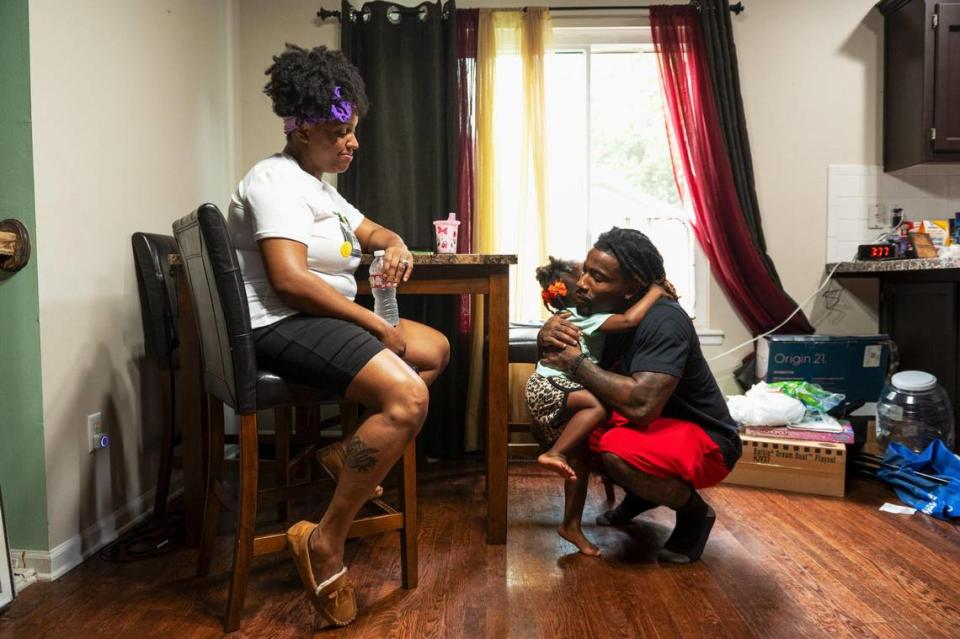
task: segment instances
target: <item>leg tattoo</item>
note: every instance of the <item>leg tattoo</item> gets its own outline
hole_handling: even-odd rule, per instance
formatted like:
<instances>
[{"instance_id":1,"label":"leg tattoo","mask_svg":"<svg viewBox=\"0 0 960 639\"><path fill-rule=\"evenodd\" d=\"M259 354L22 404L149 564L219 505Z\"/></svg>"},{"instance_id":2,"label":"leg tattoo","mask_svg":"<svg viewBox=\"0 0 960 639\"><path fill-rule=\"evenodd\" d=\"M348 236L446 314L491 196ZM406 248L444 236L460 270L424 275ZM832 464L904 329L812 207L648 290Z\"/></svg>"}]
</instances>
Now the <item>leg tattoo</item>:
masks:
<instances>
[{"instance_id":1,"label":"leg tattoo","mask_svg":"<svg viewBox=\"0 0 960 639\"><path fill-rule=\"evenodd\" d=\"M368 471L379 462L376 454L381 451L375 448L367 446L357 435L354 435L347 448L345 462L347 466L359 472L363 473Z\"/></svg>"}]
</instances>

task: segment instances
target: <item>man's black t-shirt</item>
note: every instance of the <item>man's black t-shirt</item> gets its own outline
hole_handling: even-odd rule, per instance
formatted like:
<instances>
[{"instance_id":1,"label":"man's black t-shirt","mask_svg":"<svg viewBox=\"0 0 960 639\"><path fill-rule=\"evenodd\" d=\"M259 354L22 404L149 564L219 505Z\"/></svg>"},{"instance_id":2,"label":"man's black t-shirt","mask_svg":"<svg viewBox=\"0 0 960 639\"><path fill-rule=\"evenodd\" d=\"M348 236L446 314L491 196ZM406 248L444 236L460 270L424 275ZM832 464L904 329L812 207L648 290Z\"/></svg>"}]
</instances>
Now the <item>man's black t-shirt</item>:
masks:
<instances>
[{"instance_id":1,"label":"man's black t-shirt","mask_svg":"<svg viewBox=\"0 0 960 639\"><path fill-rule=\"evenodd\" d=\"M693 323L682 307L672 300L660 299L650 310L632 335L628 333L609 340L604 350L603 363L608 369L619 359L619 370L625 374L644 372L664 373L680 379L677 387L662 411L661 416L685 420L699 425L718 446L728 467L732 469L742 452L741 443L735 422L729 414L724 397L703 356Z\"/></svg>"}]
</instances>

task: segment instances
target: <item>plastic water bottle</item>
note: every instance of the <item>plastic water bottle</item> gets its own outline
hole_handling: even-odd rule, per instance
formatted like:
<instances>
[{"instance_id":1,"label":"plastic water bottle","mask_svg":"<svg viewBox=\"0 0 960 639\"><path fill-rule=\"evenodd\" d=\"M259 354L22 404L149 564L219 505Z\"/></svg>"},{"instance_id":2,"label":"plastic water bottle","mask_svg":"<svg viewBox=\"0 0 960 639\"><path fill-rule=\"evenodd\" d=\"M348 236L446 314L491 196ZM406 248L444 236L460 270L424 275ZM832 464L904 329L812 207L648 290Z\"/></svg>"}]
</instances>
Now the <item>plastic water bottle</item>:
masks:
<instances>
[{"instance_id":1,"label":"plastic water bottle","mask_svg":"<svg viewBox=\"0 0 960 639\"><path fill-rule=\"evenodd\" d=\"M393 326L398 325L400 320L396 296L396 287L388 284L384 272L384 250L374 251L374 259L370 267L370 285L374 300L374 312Z\"/></svg>"},{"instance_id":2,"label":"plastic water bottle","mask_svg":"<svg viewBox=\"0 0 960 639\"><path fill-rule=\"evenodd\" d=\"M894 375L882 391L877 407L877 441L884 449L889 442L896 441L919 453L934 439L939 439L952 450L954 442L955 429L954 418L948 394L944 388L938 384L935 376L921 371L903 371Z\"/></svg>"}]
</instances>

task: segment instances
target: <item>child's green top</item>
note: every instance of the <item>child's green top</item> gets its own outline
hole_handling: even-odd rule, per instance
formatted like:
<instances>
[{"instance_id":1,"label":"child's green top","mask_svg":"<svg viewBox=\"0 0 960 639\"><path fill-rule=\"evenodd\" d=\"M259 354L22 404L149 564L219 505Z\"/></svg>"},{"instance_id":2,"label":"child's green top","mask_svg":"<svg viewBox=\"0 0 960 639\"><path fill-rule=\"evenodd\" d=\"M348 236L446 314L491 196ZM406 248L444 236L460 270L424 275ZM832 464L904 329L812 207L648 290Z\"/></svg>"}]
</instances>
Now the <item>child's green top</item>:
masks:
<instances>
[{"instance_id":1,"label":"child's green top","mask_svg":"<svg viewBox=\"0 0 960 639\"><path fill-rule=\"evenodd\" d=\"M607 313L597 313L586 316L582 316L573 309L568 309L571 314L566 320L581 329L581 348L583 353L592 361L596 363L601 355L605 338L604 333L599 330L601 325L613 314ZM540 361L537 365L536 372L542 376L547 377L567 376L567 373L548 367Z\"/></svg>"}]
</instances>

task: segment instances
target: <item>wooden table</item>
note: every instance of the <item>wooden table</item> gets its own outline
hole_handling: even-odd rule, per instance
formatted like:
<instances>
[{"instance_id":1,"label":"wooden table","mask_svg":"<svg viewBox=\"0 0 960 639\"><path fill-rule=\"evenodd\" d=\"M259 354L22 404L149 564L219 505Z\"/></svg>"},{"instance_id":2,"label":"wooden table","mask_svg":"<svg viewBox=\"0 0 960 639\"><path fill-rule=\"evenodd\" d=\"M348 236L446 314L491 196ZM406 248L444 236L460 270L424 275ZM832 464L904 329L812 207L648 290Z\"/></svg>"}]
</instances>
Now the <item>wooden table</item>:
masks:
<instances>
[{"instance_id":1,"label":"wooden table","mask_svg":"<svg viewBox=\"0 0 960 639\"><path fill-rule=\"evenodd\" d=\"M517 262L516 255L427 254L414 256L415 271L412 279L398 289L401 294L456 295L464 293L486 295L486 367L487 407L486 459L487 479L487 543L506 544L507 495L508 387L509 266ZM206 457L204 427L207 409L203 390L198 335L186 278L178 256L170 256L170 264L176 268L180 351L180 368L177 392L178 416L183 435L184 485L184 504L188 545L198 546L202 524ZM363 264L357 272L358 288L361 293L370 292L366 277L371 256L364 256Z\"/></svg>"}]
</instances>

